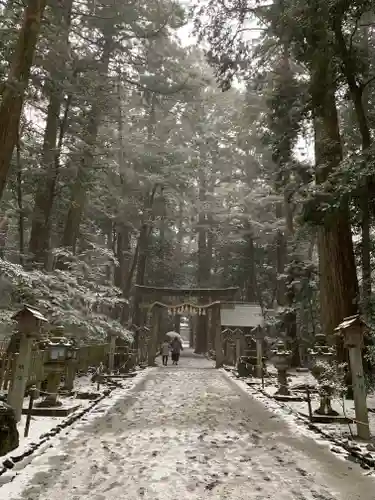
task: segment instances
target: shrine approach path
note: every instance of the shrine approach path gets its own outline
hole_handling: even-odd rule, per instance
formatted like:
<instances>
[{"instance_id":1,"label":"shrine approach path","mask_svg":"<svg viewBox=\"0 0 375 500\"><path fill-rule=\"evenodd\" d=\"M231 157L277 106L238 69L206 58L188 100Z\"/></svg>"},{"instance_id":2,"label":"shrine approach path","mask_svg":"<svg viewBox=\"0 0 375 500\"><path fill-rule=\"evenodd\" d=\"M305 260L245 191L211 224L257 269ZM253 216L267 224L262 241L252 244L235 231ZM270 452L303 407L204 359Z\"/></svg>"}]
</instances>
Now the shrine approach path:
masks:
<instances>
[{"instance_id":1,"label":"shrine approach path","mask_svg":"<svg viewBox=\"0 0 375 500\"><path fill-rule=\"evenodd\" d=\"M271 413L259 402L253 399L223 372L213 369L212 363L189 352L182 357L180 366L161 367L153 369L141 380L132 393L117 403L108 413L89 424L75 437L68 435L60 449L52 450L38 459L38 473L34 462L31 466L36 471L15 495L8 491L6 499L41 500L178 500L219 499L240 500L373 500L375 482L356 465L338 458L326 447L305 436L277 415Z\"/></svg>"}]
</instances>

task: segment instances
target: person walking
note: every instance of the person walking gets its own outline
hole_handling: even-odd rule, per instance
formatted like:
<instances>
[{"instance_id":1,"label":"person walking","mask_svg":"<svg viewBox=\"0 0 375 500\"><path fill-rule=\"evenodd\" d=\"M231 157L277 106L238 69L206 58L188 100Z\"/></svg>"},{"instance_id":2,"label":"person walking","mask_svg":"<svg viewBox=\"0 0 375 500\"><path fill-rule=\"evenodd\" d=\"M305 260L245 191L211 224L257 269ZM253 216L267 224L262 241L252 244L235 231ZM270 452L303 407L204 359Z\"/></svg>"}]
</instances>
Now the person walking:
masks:
<instances>
[{"instance_id":1,"label":"person walking","mask_svg":"<svg viewBox=\"0 0 375 500\"><path fill-rule=\"evenodd\" d=\"M179 357L180 359L180 354L183 349L182 343L180 338L176 336L173 340L171 344L172 356L173 365L178 365Z\"/></svg>"},{"instance_id":2,"label":"person walking","mask_svg":"<svg viewBox=\"0 0 375 500\"><path fill-rule=\"evenodd\" d=\"M169 343L166 339L162 345L161 350L163 366L167 366L168 364L169 355L171 347Z\"/></svg>"}]
</instances>

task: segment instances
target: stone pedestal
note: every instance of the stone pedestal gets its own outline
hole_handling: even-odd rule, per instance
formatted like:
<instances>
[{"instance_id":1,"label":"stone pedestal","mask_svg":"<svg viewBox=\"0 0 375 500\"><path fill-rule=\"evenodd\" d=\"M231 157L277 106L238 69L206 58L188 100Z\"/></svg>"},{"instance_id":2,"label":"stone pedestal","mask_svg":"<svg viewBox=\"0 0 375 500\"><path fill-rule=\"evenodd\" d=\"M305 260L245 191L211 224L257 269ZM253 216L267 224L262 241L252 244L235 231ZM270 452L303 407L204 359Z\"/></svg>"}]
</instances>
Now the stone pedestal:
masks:
<instances>
[{"instance_id":1,"label":"stone pedestal","mask_svg":"<svg viewBox=\"0 0 375 500\"><path fill-rule=\"evenodd\" d=\"M290 392L288 387L287 372L287 368L277 368L277 375L278 383L279 387L276 393L276 395L289 396Z\"/></svg>"},{"instance_id":2,"label":"stone pedestal","mask_svg":"<svg viewBox=\"0 0 375 500\"><path fill-rule=\"evenodd\" d=\"M333 409L331 405L331 396L327 395L320 395L320 406L313 412L318 415L337 416L340 414L334 410Z\"/></svg>"},{"instance_id":3,"label":"stone pedestal","mask_svg":"<svg viewBox=\"0 0 375 500\"><path fill-rule=\"evenodd\" d=\"M64 389L68 391L72 391L74 388L74 382L76 374L77 363L74 361L69 361L66 369L65 380Z\"/></svg>"},{"instance_id":4,"label":"stone pedestal","mask_svg":"<svg viewBox=\"0 0 375 500\"><path fill-rule=\"evenodd\" d=\"M51 370L48 374L47 378L46 391L47 394L43 400L36 405L39 407L54 407L62 405L58 400L58 392L61 379L61 372L57 370Z\"/></svg>"},{"instance_id":5,"label":"stone pedestal","mask_svg":"<svg viewBox=\"0 0 375 500\"><path fill-rule=\"evenodd\" d=\"M271 361L277 370L278 376L278 383L279 387L275 395L285 396L289 396L290 392L288 387L287 372L290 365L291 355L291 350L286 350L283 342L279 341L276 346L276 348L272 350L271 357Z\"/></svg>"}]
</instances>

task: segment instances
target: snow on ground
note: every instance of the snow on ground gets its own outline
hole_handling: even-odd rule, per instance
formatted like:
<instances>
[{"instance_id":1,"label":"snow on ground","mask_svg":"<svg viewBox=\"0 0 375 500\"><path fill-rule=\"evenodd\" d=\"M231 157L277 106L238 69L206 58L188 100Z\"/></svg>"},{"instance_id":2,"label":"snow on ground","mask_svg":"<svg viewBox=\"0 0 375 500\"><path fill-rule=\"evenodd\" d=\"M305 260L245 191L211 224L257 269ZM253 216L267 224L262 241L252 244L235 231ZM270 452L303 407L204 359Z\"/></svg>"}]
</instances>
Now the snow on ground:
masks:
<instances>
[{"instance_id":1,"label":"snow on ground","mask_svg":"<svg viewBox=\"0 0 375 500\"><path fill-rule=\"evenodd\" d=\"M21 420L18 425L19 437L19 444L18 448L14 450L7 455L0 458L1 463L9 456L14 456L21 455L23 451L25 451L31 443L36 442L44 434L50 431L55 427L63 422L67 417L55 417L33 416L31 418L28 437L26 439L24 436L26 421L26 415L22 415ZM87 376L82 376L75 379L75 392L80 391L87 391L96 392L96 384L91 383L91 377ZM78 400L73 397L59 397L59 399L63 405L79 405L79 411L89 406L92 401L84 400ZM25 398L24 406L28 406L29 398ZM105 386L101 386L101 390L105 389ZM38 402L40 400L36 400L34 404Z\"/></svg>"},{"instance_id":2,"label":"snow on ground","mask_svg":"<svg viewBox=\"0 0 375 500\"><path fill-rule=\"evenodd\" d=\"M355 423L351 424L315 423L316 426L336 439L349 439L357 434ZM288 377L291 393L296 395L306 397L306 392L300 389L300 385L307 384L310 386L317 386L316 381L310 373L291 371ZM332 407L341 415L355 420L355 416L354 401L336 397L332 399ZM375 437L375 393L370 393L367 398L369 422L371 435ZM290 408L293 412L298 413L304 416L308 417L308 407L306 401L288 401L283 404ZM265 380L265 391L269 396L273 396L277 391L276 373L271 370L267 370L274 376ZM319 407L319 398L318 394L311 394L312 407L313 411Z\"/></svg>"},{"instance_id":3,"label":"snow on ground","mask_svg":"<svg viewBox=\"0 0 375 500\"><path fill-rule=\"evenodd\" d=\"M202 358L182 356L180 366L148 370L128 395L120 394L115 405L105 411L99 410L97 419L79 425L56 447L35 460L14 482L0 489L0 498L10 500L106 500L119 499L172 500L231 499L266 500L373 500L374 479L365 476L356 465L339 460L324 447L298 433L279 416L270 412L249 396L223 372L212 369L212 363Z\"/></svg>"},{"instance_id":4,"label":"snow on ground","mask_svg":"<svg viewBox=\"0 0 375 500\"><path fill-rule=\"evenodd\" d=\"M65 428L58 437L51 439L41 447L38 451L15 464L15 467L8 472L12 475L19 474L11 487L12 492L17 482L19 483L18 487L22 487L22 481L27 475L22 469L35 460L35 457L43 453L46 449L57 448L67 437L72 438L80 427L102 416L106 413L121 399L138 384L146 374L141 372L136 378L126 379L116 379L119 387L82 417L76 424ZM21 455L27 449L30 444L38 441L48 432L58 425L63 423L65 419L69 419L76 413L80 414L84 408L86 408L94 402L87 400L74 400L81 405L76 412L66 417L48 417L36 416L31 418L30 429L28 438L23 438L26 416L23 416L19 425L20 441L19 447L11 452L7 455L0 457L0 464L8 458ZM78 379L75 390L94 392L94 384L91 383L91 377L83 376ZM5 484L9 481L4 477L0 477L0 500L5 499ZM30 465L27 470L29 474L33 474L35 471ZM101 385L101 392L108 387ZM63 402L72 398L60 398Z\"/></svg>"}]
</instances>

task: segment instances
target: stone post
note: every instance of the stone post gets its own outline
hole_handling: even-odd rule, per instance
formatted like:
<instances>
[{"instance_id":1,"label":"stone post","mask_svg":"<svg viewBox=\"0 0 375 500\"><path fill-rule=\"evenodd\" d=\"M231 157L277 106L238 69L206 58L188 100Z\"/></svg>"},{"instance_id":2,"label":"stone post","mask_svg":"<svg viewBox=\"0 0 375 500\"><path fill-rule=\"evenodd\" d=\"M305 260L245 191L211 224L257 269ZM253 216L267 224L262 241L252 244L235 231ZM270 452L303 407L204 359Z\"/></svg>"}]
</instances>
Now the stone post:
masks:
<instances>
[{"instance_id":1,"label":"stone post","mask_svg":"<svg viewBox=\"0 0 375 500\"><path fill-rule=\"evenodd\" d=\"M366 392L363 368L361 348L359 347L349 348L349 353L352 376L352 384L353 388L355 409L357 432L359 437L365 440L370 440L370 434L366 396Z\"/></svg>"},{"instance_id":2,"label":"stone post","mask_svg":"<svg viewBox=\"0 0 375 500\"><path fill-rule=\"evenodd\" d=\"M24 397L28 379L31 357L33 338L32 336L28 334L21 335L19 352L16 361L16 365L7 401L9 405L13 408L17 422L21 420Z\"/></svg>"},{"instance_id":3,"label":"stone post","mask_svg":"<svg viewBox=\"0 0 375 500\"><path fill-rule=\"evenodd\" d=\"M109 343L109 349L108 368L110 374L114 371L115 361L116 342L117 336L113 334L110 334Z\"/></svg>"},{"instance_id":4,"label":"stone post","mask_svg":"<svg viewBox=\"0 0 375 500\"><path fill-rule=\"evenodd\" d=\"M221 327L220 304L217 305L213 306L212 315L213 320L215 323L215 341L216 363L216 368L222 368L224 360L223 357L222 334Z\"/></svg>"},{"instance_id":5,"label":"stone post","mask_svg":"<svg viewBox=\"0 0 375 500\"><path fill-rule=\"evenodd\" d=\"M22 412L24 397L28 379L30 366L33 342L39 335L42 322L47 322L47 320L37 309L25 306L11 318L18 322L18 330L20 334L20 342L19 353L16 360L16 364L10 389L8 393L8 404L14 409L16 421L20 421Z\"/></svg>"},{"instance_id":6,"label":"stone post","mask_svg":"<svg viewBox=\"0 0 375 500\"><path fill-rule=\"evenodd\" d=\"M366 393L361 350L363 348L364 332L366 325L360 318L358 314L347 318L334 330L344 336L344 344L349 350L350 365L352 376L352 384L353 388L355 409L357 432L359 437L364 440L370 440L370 432L366 397Z\"/></svg>"}]
</instances>

